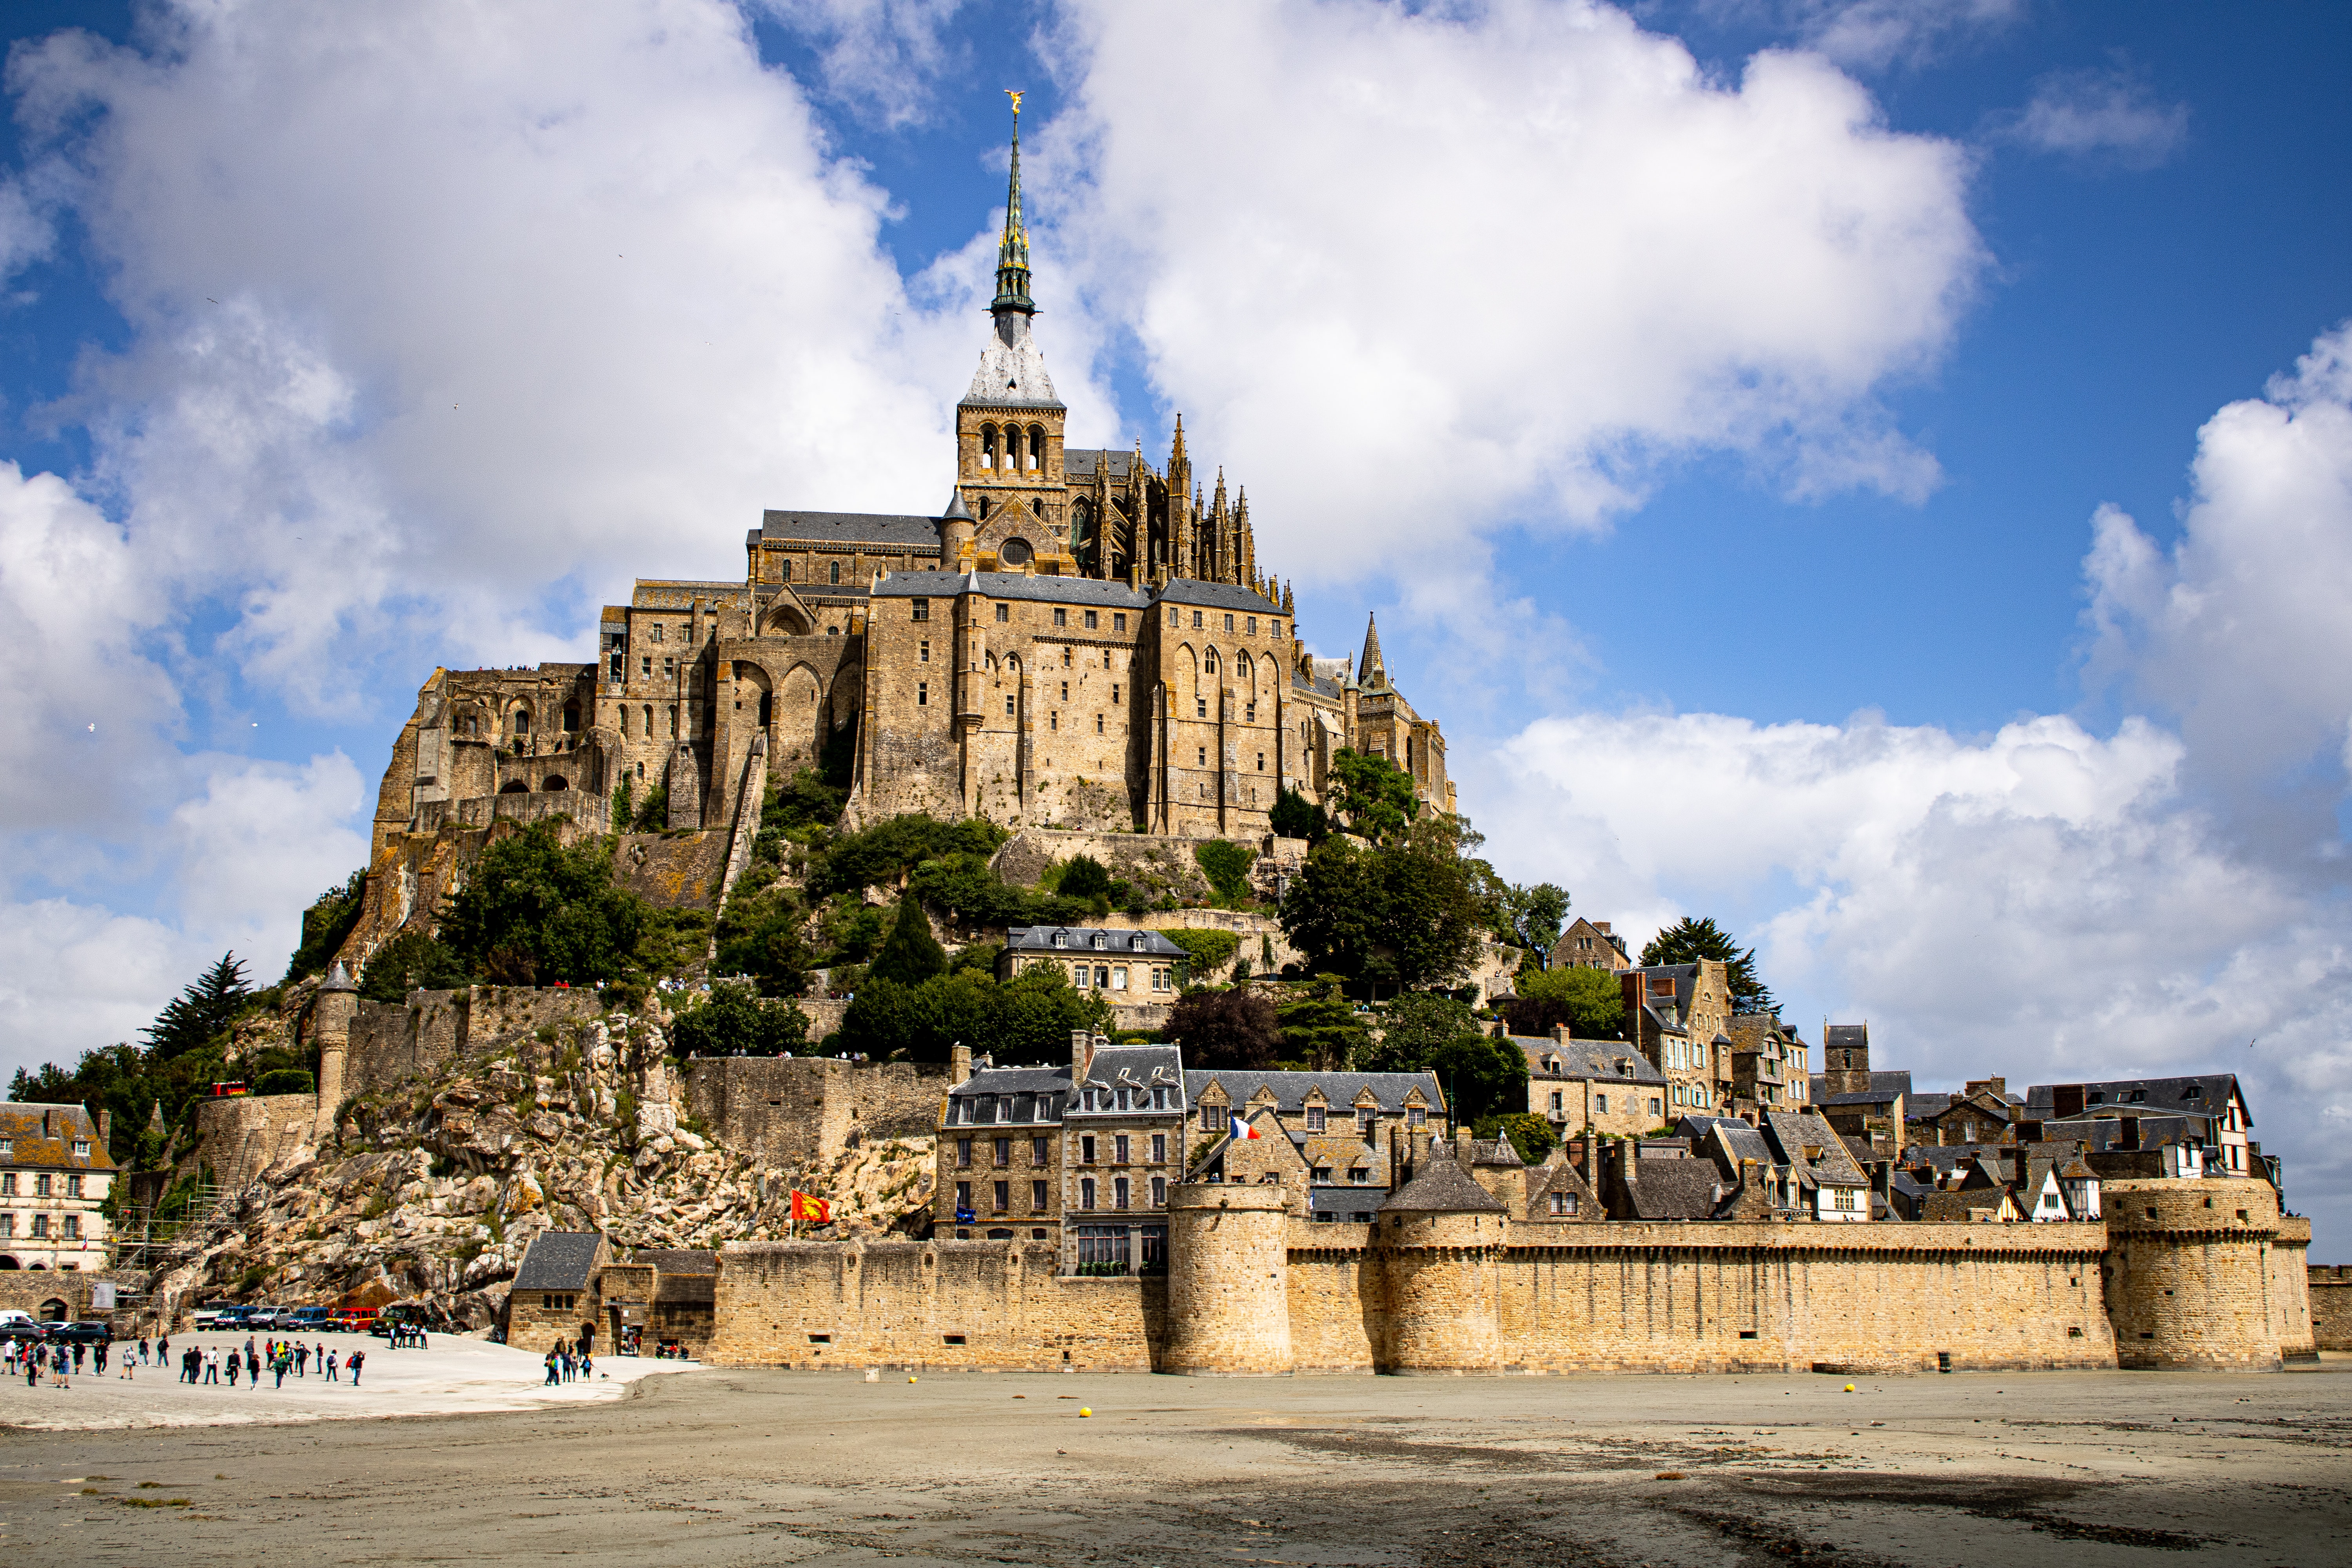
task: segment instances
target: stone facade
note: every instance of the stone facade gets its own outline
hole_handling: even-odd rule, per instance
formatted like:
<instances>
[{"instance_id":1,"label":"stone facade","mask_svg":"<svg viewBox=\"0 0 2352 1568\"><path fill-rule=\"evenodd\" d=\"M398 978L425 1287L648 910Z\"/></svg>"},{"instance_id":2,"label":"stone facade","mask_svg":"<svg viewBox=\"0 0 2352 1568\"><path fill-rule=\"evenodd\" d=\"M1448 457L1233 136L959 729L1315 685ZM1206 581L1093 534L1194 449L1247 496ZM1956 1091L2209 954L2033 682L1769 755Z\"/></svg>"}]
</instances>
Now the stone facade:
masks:
<instances>
[{"instance_id":1,"label":"stone facade","mask_svg":"<svg viewBox=\"0 0 2352 1568\"><path fill-rule=\"evenodd\" d=\"M2275 1190L2264 1180L2236 1178L2107 1181L2102 1195L2109 1240L2105 1283L2119 1363L2126 1367L2275 1369L2289 1351L2307 1351L2313 1342L2306 1270L2309 1221L2280 1215Z\"/></svg>"},{"instance_id":2,"label":"stone facade","mask_svg":"<svg viewBox=\"0 0 2352 1568\"><path fill-rule=\"evenodd\" d=\"M2352 1352L2352 1268L2341 1265L2308 1265L2305 1279L2315 1351Z\"/></svg>"},{"instance_id":3,"label":"stone facade","mask_svg":"<svg viewBox=\"0 0 2352 1568\"><path fill-rule=\"evenodd\" d=\"M399 929L424 929L487 835L501 826L559 817L581 833L621 829L613 804L625 785L640 814L651 791L667 791L663 828L712 833L647 889L660 902L708 902L745 834L744 797L809 765L846 771L853 824L906 812L985 816L1012 826L1260 842L1283 788L1321 800L1333 752L1345 746L1392 758L1427 802L1454 809L1444 735L1400 690L1370 627L1360 660L1314 660L1297 639L1294 594L1258 567L1247 496L1197 467L1178 419L1167 457L1065 447L1065 415L1032 333L1016 162L992 333L957 416L950 500L938 516L769 510L747 538L743 581L638 580L628 604L604 607L592 659L514 669L436 670L423 686L380 787L364 914L340 956L353 969Z\"/></svg>"},{"instance_id":4,"label":"stone facade","mask_svg":"<svg viewBox=\"0 0 2352 1568\"><path fill-rule=\"evenodd\" d=\"M826 1058L691 1058L678 1068L691 1112L724 1148L765 1160L800 1163L834 1160L850 1148L894 1138L929 1138L936 1131L943 1097L950 1086L947 1068L937 1064L869 1064Z\"/></svg>"},{"instance_id":5,"label":"stone facade","mask_svg":"<svg viewBox=\"0 0 2352 1568\"><path fill-rule=\"evenodd\" d=\"M108 1127L81 1106L9 1101L0 1105L0 1270L86 1271L104 1268L110 1259L108 1222L102 1207L117 1172L107 1151Z\"/></svg>"},{"instance_id":6,"label":"stone facade","mask_svg":"<svg viewBox=\"0 0 2352 1568\"><path fill-rule=\"evenodd\" d=\"M2268 1186L2244 1182L2219 1231L2078 1223L2031 1226L1545 1223L1457 1197L1441 1207L1385 1209L1371 1225L1318 1225L1304 1218L1295 1188L1191 1184L1171 1197L1172 1266L1164 1279L1074 1279L1055 1274L1052 1249L1035 1243L735 1244L720 1253L712 1360L799 1366L887 1364L1223 1372L1932 1371L2163 1365L2277 1367L2301 1306L2264 1249L2279 1244L2300 1262L2300 1222L2256 1213ZM2210 1181L2147 1184L2132 1201L2200 1227Z\"/></svg>"},{"instance_id":7,"label":"stone facade","mask_svg":"<svg viewBox=\"0 0 2352 1568\"><path fill-rule=\"evenodd\" d=\"M1731 1106L1734 1084L1734 1044L1729 1035L1733 1014L1726 964L1719 961L1703 961L1694 964L1633 967L1617 972L1625 1010L1627 1037L1667 1080L1664 1121L1670 1122L1687 1113Z\"/></svg>"}]
</instances>

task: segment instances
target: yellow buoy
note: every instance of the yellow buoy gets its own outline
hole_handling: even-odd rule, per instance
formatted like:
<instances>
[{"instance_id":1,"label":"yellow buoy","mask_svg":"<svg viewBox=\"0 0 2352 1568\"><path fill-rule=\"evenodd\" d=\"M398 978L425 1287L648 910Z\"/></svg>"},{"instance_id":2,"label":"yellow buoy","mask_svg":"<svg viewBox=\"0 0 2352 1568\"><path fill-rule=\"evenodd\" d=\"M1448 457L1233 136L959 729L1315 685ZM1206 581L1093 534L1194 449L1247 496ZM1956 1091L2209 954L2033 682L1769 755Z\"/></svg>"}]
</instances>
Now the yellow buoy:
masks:
<instances>
[{"instance_id":1,"label":"yellow buoy","mask_svg":"<svg viewBox=\"0 0 2352 1568\"><path fill-rule=\"evenodd\" d=\"M911 1375L908 1379L908 1384L915 1384L918 1380L916 1376Z\"/></svg>"},{"instance_id":2,"label":"yellow buoy","mask_svg":"<svg viewBox=\"0 0 2352 1568\"><path fill-rule=\"evenodd\" d=\"M1082 1417L1090 1417L1092 1414L1090 1407L1082 1406L1077 1414Z\"/></svg>"},{"instance_id":3,"label":"yellow buoy","mask_svg":"<svg viewBox=\"0 0 2352 1568\"><path fill-rule=\"evenodd\" d=\"M1855 1391L1855 1385L1850 1383L1844 1386L1843 1391L1850 1393Z\"/></svg>"}]
</instances>

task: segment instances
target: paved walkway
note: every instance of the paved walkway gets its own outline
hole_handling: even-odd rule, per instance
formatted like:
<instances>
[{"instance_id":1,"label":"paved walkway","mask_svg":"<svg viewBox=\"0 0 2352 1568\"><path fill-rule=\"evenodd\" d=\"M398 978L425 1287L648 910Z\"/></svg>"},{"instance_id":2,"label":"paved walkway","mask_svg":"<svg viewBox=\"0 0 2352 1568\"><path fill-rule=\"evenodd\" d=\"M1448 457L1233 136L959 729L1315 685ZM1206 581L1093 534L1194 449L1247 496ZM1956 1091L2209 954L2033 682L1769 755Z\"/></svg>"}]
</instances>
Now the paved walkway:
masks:
<instances>
[{"instance_id":1,"label":"paved walkway","mask_svg":"<svg viewBox=\"0 0 2352 1568\"><path fill-rule=\"evenodd\" d=\"M544 1387L543 1352L498 1345L476 1338L433 1335L426 1349L391 1349L375 1337L335 1334L307 1342L334 1350L340 1362L354 1350L366 1351L361 1384L325 1381L315 1354L307 1378L289 1374L281 1390L266 1366L260 1385L190 1384L177 1381L177 1359L187 1344L242 1350L247 1336L206 1333L172 1337L171 1366L142 1366L126 1382L117 1358L103 1377L89 1372L70 1379L69 1388L26 1387L22 1374L0 1381L0 1426L48 1430L291 1422L394 1415L433 1415L519 1410L619 1399L634 1381L650 1374L697 1370L695 1363L599 1355L593 1380Z\"/></svg>"}]
</instances>

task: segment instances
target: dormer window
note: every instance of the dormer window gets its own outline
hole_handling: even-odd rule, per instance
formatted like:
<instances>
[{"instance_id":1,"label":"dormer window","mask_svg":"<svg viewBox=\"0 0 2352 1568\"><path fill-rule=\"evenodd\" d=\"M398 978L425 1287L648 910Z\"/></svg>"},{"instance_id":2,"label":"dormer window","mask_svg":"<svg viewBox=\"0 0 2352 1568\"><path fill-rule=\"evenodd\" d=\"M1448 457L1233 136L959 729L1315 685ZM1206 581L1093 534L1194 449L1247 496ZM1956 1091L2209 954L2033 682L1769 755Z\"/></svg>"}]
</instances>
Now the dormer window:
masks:
<instances>
[{"instance_id":1,"label":"dormer window","mask_svg":"<svg viewBox=\"0 0 2352 1568\"><path fill-rule=\"evenodd\" d=\"M86 1159L89 1156L91 1144L89 1139L77 1137L72 1142L72 1152L74 1157Z\"/></svg>"},{"instance_id":2,"label":"dormer window","mask_svg":"<svg viewBox=\"0 0 2352 1568\"><path fill-rule=\"evenodd\" d=\"M1106 942L1104 935L1101 931L1096 931L1091 935L1090 945L1094 950L1100 951L1106 949Z\"/></svg>"},{"instance_id":3,"label":"dormer window","mask_svg":"<svg viewBox=\"0 0 2352 1568\"><path fill-rule=\"evenodd\" d=\"M1056 931L1053 936L1053 946L1059 949L1067 947L1067 936L1066 931Z\"/></svg>"},{"instance_id":4,"label":"dormer window","mask_svg":"<svg viewBox=\"0 0 2352 1568\"><path fill-rule=\"evenodd\" d=\"M1147 942L1145 937L1140 931L1131 935L1129 942L1130 951L1137 952L1147 951Z\"/></svg>"}]
</instances>

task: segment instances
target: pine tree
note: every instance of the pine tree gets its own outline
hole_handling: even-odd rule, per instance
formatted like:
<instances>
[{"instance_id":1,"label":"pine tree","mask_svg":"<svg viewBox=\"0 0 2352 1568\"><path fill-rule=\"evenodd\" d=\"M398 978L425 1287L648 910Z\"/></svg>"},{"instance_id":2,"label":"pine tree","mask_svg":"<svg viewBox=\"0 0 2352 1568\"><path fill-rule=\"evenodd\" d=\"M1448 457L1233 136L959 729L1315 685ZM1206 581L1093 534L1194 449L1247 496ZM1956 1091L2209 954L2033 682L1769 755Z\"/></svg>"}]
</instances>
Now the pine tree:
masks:
<instances>
[{"instance_id":1,"label":"pine tree","mask_svg":"<svg viewBox=\"0 0 2352 1568\"><path fill-rule=\"evenodd\" d=\"M929 921L912 892L902 896L895 923L868 971L869 978L887 980L912 987L946 972L948 965L947 954L931 932Z\"/></svg>"},{"instance_id":2,"label":"pine tree","mask_svg":"<svg viewBox=\"0 0 2352 1568\"><path fill-rule=\"evenodd\" d=\"M163 1010L154 1023L143 1032L155 1057L168 1059L201 1047L227 1028L251 994L245 983L245 968L231 952L226 954Z\"/></svg>"},{"instance_id":3,"label":"pine tree","mask_svg":"<svg viewBox=\"0 0 2352 1568\"><path fill-rule=\"evenodd\" d=\"M1661 931L1643 947L1639 962L1642 966L1685 964L1708 960L1724 962L1735 1012L1744 1013L1777 1013L1780 1005L1756 973L1753 948L1740 949L1735 938L1710 917L1695 920L1687 917Z\"/></svg>"}]
</instances>

